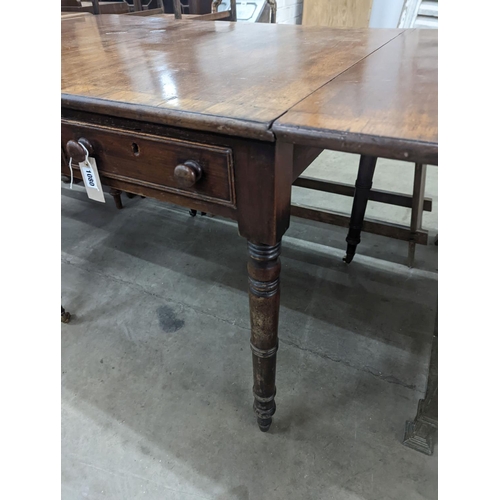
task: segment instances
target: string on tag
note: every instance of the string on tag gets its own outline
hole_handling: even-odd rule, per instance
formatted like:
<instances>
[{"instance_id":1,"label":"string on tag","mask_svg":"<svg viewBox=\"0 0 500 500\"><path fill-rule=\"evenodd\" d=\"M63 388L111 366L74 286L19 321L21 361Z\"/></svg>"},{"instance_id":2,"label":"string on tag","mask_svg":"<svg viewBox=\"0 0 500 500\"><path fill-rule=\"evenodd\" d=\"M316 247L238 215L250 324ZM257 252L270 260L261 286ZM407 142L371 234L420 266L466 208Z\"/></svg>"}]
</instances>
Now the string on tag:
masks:
<instances>
[{"instance_id":1,"label":"string on tag","mask_svg":"<svg viewBox=\"0 0 500 500\"><path fill-rule=\"evenodd\" d=\"M70 177L70 189L73 189L73 173L72 162L72 158L71 156L69 161ZM89 165L88 159L89 157L89 152L85 146L82 142L78 141L78 144L84 149L85 153L85 165Z\"/></svg>"},{"instance_id":2,"label":"string on tag","mask_svg":"<svg viewBox=\"0 0 500 500\"><path fill-rule=\"evenodd\" d=\"M72 162L72 158L71 156L69 161L70 177L70 189L74 188L73 187L73 175Z\"/></svg>"},{"instance_id":3,"label":"string on tag","mask_svg":"<svg viewBox=\"0 0 500 500\"><path fill-rule=\"evenodd\" d=\"M89 156L89 153L87 149L84 144L81 143L83 142L79 142L77 143L81 145L85 152L85 164L87 165L89 164L88 160Z\"/></svg>"}]
</instances>

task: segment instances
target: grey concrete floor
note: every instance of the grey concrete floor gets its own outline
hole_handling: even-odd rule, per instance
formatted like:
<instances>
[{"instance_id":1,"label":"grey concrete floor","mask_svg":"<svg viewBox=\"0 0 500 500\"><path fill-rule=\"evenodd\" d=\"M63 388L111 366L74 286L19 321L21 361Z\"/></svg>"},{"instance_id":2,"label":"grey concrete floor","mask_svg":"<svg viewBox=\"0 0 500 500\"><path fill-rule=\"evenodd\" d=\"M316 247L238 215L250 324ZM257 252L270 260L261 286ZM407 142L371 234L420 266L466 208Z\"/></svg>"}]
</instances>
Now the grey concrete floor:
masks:
<instances>
[{"instance_id":1,"label":"grey concrete floor","mask_svg":"<svg viewBox=\"0 0 500 500\"><path fill-rule=\"evenodd\" d=\"M89 201L81 187L70 191L66 185L62 188L62 301L73 316L71 323L62 327L62 493L64 499L275 499L404 500L437 498L437 445L431 458L401 446L405 421L412 418L425 388L437 294L437 247L417 247L416 269L405 268L406 243L366 234L351 266L343 264L346 230L294 218L282 246L282 289L277 381L277 412L270 432L264 435L257 428L252 411L252 382L246 278L246 245L233 222L211 217L189 217L185 209L147 199L124 199L125 209L117 212L108 194L106 205ZM353 183L356 173L356 158L328 153L319 158L307 173L324 177L335 168L335 179ZM395 162L381 162L374 181L383 188L411 192L412 167L408 165L409 186ZM351 200L297 189L294 198L348 212ZM406 215L373 203L376 216L405 220ZM437 174L429 166L428 195L437 196ZM432 232L438 230L435 212L423 221ZM399 181L391 174L396 168Z\"/></svg>"}]
</instances>

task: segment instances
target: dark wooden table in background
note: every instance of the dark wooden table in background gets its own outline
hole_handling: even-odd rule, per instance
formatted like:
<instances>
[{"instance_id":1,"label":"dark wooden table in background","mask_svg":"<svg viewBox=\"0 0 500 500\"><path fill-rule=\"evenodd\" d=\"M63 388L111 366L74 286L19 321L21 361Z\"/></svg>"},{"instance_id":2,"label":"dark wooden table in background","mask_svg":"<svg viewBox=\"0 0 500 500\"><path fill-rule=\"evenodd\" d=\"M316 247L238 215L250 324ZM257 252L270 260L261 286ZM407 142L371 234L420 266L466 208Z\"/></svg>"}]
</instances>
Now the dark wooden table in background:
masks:
<instances>
[{"instance_id":1,"label":"dark wooden table in background","mask_svg":"<svg viewBox=\"0 0 500 500\"><path fill-rule=\"evenodd\" d=\"M292 184L324 148L360 154L370 173L378 156L424 163L437 163L437 33L408 30L335 29L281 25L214 22L172 21L165 17L89 16L62 22L62 122L63 174L69 174L68 161L84 161L84 145L96 160L102 182L112 188L177 204L237 220L240 235L248 240L248 272L254 388L254 406L260 430L268 431L275 411L275 379L278 342L279 287L281 239L290 224Z\"/></svg>"}]
</instances>

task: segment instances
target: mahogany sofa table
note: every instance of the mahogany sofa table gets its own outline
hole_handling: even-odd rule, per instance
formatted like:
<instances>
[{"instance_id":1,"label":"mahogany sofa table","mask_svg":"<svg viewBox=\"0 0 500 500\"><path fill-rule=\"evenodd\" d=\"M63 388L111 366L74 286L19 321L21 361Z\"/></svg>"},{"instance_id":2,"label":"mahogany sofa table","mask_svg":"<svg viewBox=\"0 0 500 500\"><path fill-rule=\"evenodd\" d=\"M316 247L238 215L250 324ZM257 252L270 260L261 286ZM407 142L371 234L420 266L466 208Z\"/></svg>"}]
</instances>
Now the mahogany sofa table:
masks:
<instances>
[{"instance_id":1,"label":"mahogany sofa table","mask_svg":"<svg viewBox=\"0 0 500 500\"><path fill-rule=\"evenodd\" d=\"M386 90L390 86L363 80L364 68L371 60L393 70L390 77L395 90L403 83L397 81L398 67L415 66L415 79L404 83L411 90L418 92L419 62L405 55L404 46L413 40L412 30L333 30L328 28L244 23L178 21L162 17L105 16L73 18L62 23L62 172L68 176L70 156L75 164L85 159L85 149L95 158L102 183L116 190L149 197L236 220L240 235L248 240L248 272L254 388L254 408L261 431L269 430L275 410L275 382L279 304L280 246L290 220L292 183L325 147L363 154L430 161L438 147L421 138L429 122L412 107L419 100L406 93L387 108L387 99L380 99L376 89ZM348 127L362 127L363 123L350 120L357 107L384 118L384 127L372 127L368 142L345 139L338 132L338 123L329 123L321 113L315 98L334 103L325 112ZM333 96L351 91L352 102L342 99L344 106L338 107ZM414 137L399 136L404 129L415 132ZM388 58L376 55L395 46ZM435 95L437 86L426 90Z\"/></svg>"}]
</instances>

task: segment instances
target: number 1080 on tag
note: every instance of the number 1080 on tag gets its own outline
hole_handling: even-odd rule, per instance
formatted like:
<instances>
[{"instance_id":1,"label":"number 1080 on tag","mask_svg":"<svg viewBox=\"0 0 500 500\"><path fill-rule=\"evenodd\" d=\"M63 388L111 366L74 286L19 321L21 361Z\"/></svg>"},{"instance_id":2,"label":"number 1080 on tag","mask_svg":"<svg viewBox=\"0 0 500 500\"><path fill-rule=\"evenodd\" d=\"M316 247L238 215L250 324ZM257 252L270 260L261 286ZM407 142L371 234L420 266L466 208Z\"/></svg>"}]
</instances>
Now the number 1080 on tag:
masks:
<instances>
[{"instance_id":1,"label":"number 1080 on tag","mask_svg":"<svg viewBox=\"0 0 500 500\"><path fill-rule=\"evenodd\" d=\"M97 166L94 158L88 157L87 161L79 163L80 171L84 181L86 191L89 198L93 200L101 202L105 202L104 194L102 190L102 187Z\"/></svg>"},{"instance_id":2,"label":"number 1080 on tag","mask_svg":"<svg viewBox=\"0 0 500 500\"><path fill-rule=\"evenodd\" d=\"M97 184L96 182L94 173L92 168L90 165L82 168L81 171L85 181L85 184L90 188L98 190Z\"/></svg>"}]
</instances>

